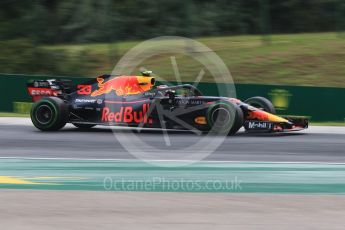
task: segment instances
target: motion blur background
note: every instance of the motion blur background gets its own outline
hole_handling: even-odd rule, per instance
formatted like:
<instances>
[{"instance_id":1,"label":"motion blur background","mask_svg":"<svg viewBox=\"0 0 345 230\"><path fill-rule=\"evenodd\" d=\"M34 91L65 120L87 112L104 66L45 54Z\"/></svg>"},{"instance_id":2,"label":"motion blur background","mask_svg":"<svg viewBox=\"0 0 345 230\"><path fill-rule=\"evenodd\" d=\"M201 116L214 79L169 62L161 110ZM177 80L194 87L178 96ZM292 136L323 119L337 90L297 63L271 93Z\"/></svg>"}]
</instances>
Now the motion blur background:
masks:
<instances>
[{"instance_id":1,"label":"motion blur background","mask_svg":"<svg viewBox=\"0 0 345 230\"><path fill-rule=\"evenodd\" d=\"M0 73L33 75L48 75L72 77L92 77L111 72L119 59L131 48L141 41L159 36L182 36L196 39L214 50L225 63L231 72L236 84L333 87L345 87L345 9L345 0L286 0L282 1L264 0L160 0L156 1L146 0L73 0L1 0L0 5ZM158 56L147 61L144 66L165 79L174 80L174 74L169 57ZM183 81L194 81L201 67L184 56L176 58ZM268 89L264 96L274 94L276 90L280 96L285 97L285 108L289 106L286 98L297 93L287 89ZM345 93L328 88L324 101L335 100ZM212 82L212 76L207 72L202 81ZM345 114L340 113L334 119L342 121ZM296 107L291 111L285 113L305 112ZM304 98L305 89L300 89ZM259 89L252 93L263 93ZM12 100L19 101L24 99L18 98ZM314 93L308 98L316 97Z\"/></svg>"},{"instance_id":2,"label":"motion blur background","mask_svg":"<svg viewBox=\"0 0 345 230\"><path fill-rule=\"evenodd\" d=\"M158 1L144 0L125 0L121 1L109 0L58 0L1 0L0 5L0 73L50 74L82 76L93 76L111 71L114 65L124 52L141 40L169 35L197 38L216 51L229 67L236 82L282 83L289 84L331 86L345 86L343 78L345 74L345 36L341 32L345 27L345 0L290 0L280 1L258 0L182 0L162 0ZM158 70L162 75L167 73L160 66ZM185 79L192 77L185 73ZM270 36L268 34L285 34Z\"/></svg>"}]
</instances>

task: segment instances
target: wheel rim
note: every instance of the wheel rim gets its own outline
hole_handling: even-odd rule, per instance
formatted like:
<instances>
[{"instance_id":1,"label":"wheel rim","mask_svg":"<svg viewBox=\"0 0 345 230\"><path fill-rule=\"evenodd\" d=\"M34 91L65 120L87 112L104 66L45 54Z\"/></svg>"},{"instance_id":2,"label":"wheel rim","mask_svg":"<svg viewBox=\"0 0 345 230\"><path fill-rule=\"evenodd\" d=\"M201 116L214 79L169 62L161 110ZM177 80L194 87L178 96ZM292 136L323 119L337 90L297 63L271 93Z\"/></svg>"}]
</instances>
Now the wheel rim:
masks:
<instances>
[{"instance_id":1,"label":"wheel rim","mask_svg":"<svg viewBox=\"0 0 345 230\"><path fill-rule=\"evenodd\" d=\"M44 124L48 124L52 121L53 117L53 112L51 108L47 105L42 105L37 108L35 116L37 121L41 124L46 125Z\"/></svg>"},{"instance_id":2,"label":"wheel rim","mask_svg":"<svg viewBox=\"0 0 345 230\"><path fill-rule=\"evenodd\" d=\"M219 127L223 127L224 125L226 126L230 121L231 120L229 111L227 109L223 108L216 108L212 113L211 117L214 124L214 126Z\"/></svg>"}]
</instances>

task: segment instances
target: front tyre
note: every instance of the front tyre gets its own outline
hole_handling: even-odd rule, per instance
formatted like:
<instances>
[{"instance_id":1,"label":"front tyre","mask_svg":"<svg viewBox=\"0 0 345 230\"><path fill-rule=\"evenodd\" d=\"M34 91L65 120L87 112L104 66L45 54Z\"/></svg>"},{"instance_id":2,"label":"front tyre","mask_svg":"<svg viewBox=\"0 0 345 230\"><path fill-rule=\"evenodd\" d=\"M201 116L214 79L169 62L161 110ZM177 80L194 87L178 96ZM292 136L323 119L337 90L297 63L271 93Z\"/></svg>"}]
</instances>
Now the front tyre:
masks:
<instances>
[{"instance_id":1,"label":"front tyre","mask_svg":"<svg viewBox=\"0 0 345 230\"><path fill-rule=\"evenodd\" d=\"M237 133L243 125L244 123L244 115L242 110L238 105L234 105L236 110L236 114L234 123L231 129L230 130L229 135L232 135Z\"/></svg>"},{"instance_id":2,"label":"front tyre","mask_svg":"<svg viewBox=\"0 0 345 230\"><path fill-rule=\"evenodd\" d=\"M236 115L237 111L235 105L231 103L219 102L218 102L208 108L207 114L206 119L207 117L207 123L209 124L211 133L222 134L228 135L234 128L236 129L235 125L236 121Z\"/></svg>"},{"instance_id":3,"label":"front tyre","mask_svg":"<svg viewBox=\"0 0 345 230\"><path fill-rule=\"evenodd\" d=\"M58 130L62 128L66 125L68 118L68 107L66 103L62 99L55 97L48 97L40 100L33 105L30 114L32 122L35 127L43 131L54 131Z\"/></svg>"}]
</instances>

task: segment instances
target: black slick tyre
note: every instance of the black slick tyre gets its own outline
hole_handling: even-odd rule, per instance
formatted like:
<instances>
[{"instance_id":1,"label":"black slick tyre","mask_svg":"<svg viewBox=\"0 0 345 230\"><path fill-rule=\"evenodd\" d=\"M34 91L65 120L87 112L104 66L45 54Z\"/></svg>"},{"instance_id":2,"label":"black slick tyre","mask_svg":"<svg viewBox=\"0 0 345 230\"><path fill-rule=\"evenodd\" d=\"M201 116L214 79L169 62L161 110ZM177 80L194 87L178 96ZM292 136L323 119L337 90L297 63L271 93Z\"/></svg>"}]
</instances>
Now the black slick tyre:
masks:
<instances>
[{"instance_id":1,"label":"black slick tyre","mask_svg":"<svg viewBox=\"0 0 345 230\"><path fill-rule=\"evenodd\" d=\"M32 122L35 127L43 131L54 131L58 130L62 128L66 125L68 118L68 107L66 103L62 99L55 97L48 97L41 100L33 104L30 115Z\"/></svg>"},{"instance_id":2,"label":"black slick tyre","mask_svg":"<svg viewBox=\"0 0 345 230\"><path fill-rule=\"evenodd\" d=\"M237 120L237 108L236 110L237 105L231 103L223 102L217 102L209 107L206 116L208 125L209 123L210 131L211 133L222 134L229 134L237 132L240 127L239 128L239 123ZM243 115L242 113L242 117L243 119Z\"/></svg>"},{"instance_id":3,"label":"black slick tyre","mask_svg":"<svg viewBox=\"0 0 345 230\"><path fill-rule=\"evenodd\" d=\"M258 108L264 110L264 111L272 114L276 114L276 111L274 106L271 101L263 97L253 97L248 99L247 100L243 102L247 104L248 104L256 108Z\"/></svg>"},{"instance_id":4,"label":"black slick tyre","mask_svg":"<svg viewBox=\"0 0 345 230\"><path fill-rule=\"evenodd\" d=\"M231 129L230 130L229 135L231 135L236 134L243 125L244 123L244 115L242 109L237 105L235 105L236 113L235 120L233 125Z\"/></svg>"}]
</instances>

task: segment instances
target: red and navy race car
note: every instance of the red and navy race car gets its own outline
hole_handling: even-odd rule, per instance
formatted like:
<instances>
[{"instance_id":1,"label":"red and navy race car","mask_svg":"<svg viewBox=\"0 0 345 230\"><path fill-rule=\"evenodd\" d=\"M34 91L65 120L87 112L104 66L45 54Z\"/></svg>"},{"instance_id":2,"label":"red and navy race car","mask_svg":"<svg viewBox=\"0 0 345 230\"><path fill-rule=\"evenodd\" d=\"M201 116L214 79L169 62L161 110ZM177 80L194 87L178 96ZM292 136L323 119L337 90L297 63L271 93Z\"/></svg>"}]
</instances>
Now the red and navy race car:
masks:
<instances>
[{"instance_id":1,"label":"red and navy race car","mask_svg":"<svg viewBox=\"0 0 345 230\"><path fill-rule=\"evenodd\" d=\"M43 131L51 131L58 130L64 127L66 123L71 123L79 128L88 129L98 125L125 126L147 128L194 130L205 132L235 134L242 126L248 131L266 131L273 132L302 130L308 127L308 121L303 118L278 116L273 105L268 99L261 97L250 98L243 102L234 98L205 96L196 88L189 84L170 86L163 85L155 87L155 78L151 76L150 71L146 71L140 76L121 76L103 75L82 84L75 85L69 80L35 80L27 84L28 90L34 101L31 112L31 119L35 127Z\"/></svg>"}]
</instances>

